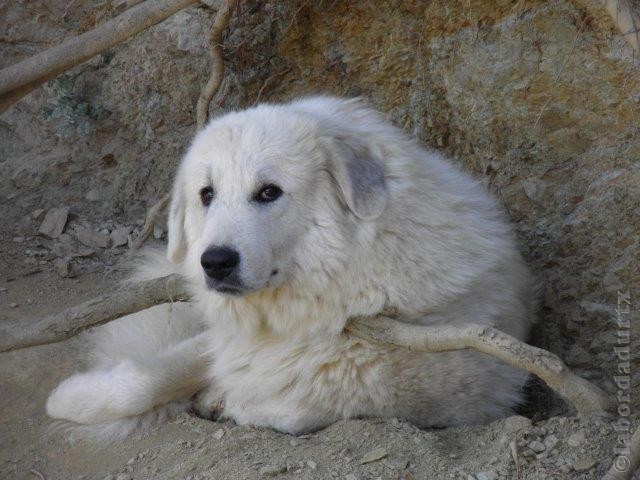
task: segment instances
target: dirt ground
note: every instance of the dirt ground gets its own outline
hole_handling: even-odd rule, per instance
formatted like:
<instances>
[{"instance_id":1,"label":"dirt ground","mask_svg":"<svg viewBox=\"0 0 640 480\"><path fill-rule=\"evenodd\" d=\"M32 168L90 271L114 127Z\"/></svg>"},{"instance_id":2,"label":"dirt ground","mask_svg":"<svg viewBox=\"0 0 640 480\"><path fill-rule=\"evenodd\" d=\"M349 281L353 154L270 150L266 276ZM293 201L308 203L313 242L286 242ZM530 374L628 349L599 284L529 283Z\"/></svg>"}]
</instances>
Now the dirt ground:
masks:
<instances>
[{"instance_id":1,"label":"dirt ground","mask_svg":"<svg viewBox=\"0 0 640 480\"><path fill-rule=\"evenodd\" d=\"M231 422L212 422L184 413L140 431L123 441L109 444L74 438L63 425L57 424L46 417L43 407L47 396L59 381L83 368L89 332L59 343L38 346L0 354L0 478L13 479L192 479L255 479L259 478L342 479L545 479L550 478L599 479L610 465L616 440L612 418L553 417L535 421L523 416L515 416L484 426L430 430L422 430L400 420L360 419L342 421L313 434L296 437L268 430L236 425ZM52 241L35 234L38 223L34 221L24 240L16 241L4 232L0 305L0 329L14 328L88 299L116 286L125 277L129 254L127 247L97 249L91 256L73 258L73 278L62 278L51 260L39 260L34 264L26 250L53 248ZM521 410L535 419L546 415L529 404Z\"/></svg>"}]
</instances>

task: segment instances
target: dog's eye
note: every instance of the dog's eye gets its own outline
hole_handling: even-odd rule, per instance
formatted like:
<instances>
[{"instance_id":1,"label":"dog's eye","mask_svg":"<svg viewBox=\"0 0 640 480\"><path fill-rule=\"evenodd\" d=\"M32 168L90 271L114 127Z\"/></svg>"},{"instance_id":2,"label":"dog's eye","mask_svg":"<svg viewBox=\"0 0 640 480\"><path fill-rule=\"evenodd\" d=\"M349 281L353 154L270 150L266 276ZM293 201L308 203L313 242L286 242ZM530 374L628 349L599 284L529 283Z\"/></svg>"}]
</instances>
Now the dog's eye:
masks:
<instances>
[{"instance_id":1,"label":"dog's eye","mask_svg":"<svg viewBox=\"0 0 640 480\"><path fill-rule=\"evenodd\" d=\"M214 197L214 191L212 187L205 187L201 189L199 193L201 201L204 206L209 206L211 203Z\"/></svg>"},{"instance_id":2,"label":"dog's eye","mask_svg":"<svg viewBox=\"0 0 640 480\"><path fill-rule=\"evenodd\" d=\"M254 200L260 203L265 203L272 202L278 199L283 193L283 192L278 186L270 184L265 186L258 191L254 197Z\"/></svg>"}]
</instances>

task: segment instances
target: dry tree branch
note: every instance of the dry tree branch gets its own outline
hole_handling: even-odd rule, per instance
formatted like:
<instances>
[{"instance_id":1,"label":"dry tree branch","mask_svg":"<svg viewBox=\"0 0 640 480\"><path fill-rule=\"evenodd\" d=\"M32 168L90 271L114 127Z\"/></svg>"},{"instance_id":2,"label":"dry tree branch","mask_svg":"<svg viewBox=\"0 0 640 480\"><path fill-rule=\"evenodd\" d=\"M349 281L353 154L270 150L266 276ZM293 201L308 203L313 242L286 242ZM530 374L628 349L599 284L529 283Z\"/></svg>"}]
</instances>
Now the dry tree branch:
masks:
<instances>
[{"instance_id":1,"label":"dry tree branch","mask_svg":"<svg viewBox=\"0 0 640 480\"><path fill-rule=\"evenodd\" d=\"M573 405L580 414L588 414L607 410L610 404L608 396L596 386L571 372L561 360L552 353L529 345L492 327L470 324L462 327L448 326L428 326L412 325L385 317L352 319L346 330L356 336L373 342L390 344L418 351L431 352L438 352L464 350L473 350L484 353L499 359L512 366L525 370L536 375Z\"/></svg>"},{"instance_id":2,"label":"dry tree branch","mask_svg":"<svg viewBox=\"0 0 640 480\"><path fill-rule=\"evenodd\" d=\"M233 9L237 6L238 0L222 0L217 11L208 39L210 47L212 65L210 76L199 97L196 108L196 117L198 130L202 129L207 121L209 105L213 97L217 92L222 82L224 75L224 62L222 44L222 38L225 30L229 23Z\"/></svg>"},{"instance_id":3,"label":"dry tree branch","mask_svg":"<svg viewBox=\"0 0 640 480\"><path fill-rule=\"evenodd\" d=\"M65 41L58 45L19 62L0 71L0 114L33 90L63 72L122 42L145 29L162 21L177 12L195 3L198 0L147 0L90 31Z\"/></svg>"},{"instance_id":4,"label":"dry tree branch","mask_svg":"<svg viewBox=\"0 0 640 480\"><path fill-rule=\"evenodd\" d=\"M607 410L610 405L609 397L596 386L572 373L560 359L552 353L526 344L509 335L489 326L469 325L460 327L448 326L424 326L407 324L387 317L352 317L344 330L348 333L374 343L389 344L414 350L434 353L447 351L474 350L499 359L512 366L523 369L538 376L573 405L580 414L588 414ZM67 339L88 328L163 303L188 300L190 296L185 280L175 273L166 277L126 285L118 291L106 294L57 314L44 318L26 329L22 323L11 328L0 324L0 352L57 342Z\"/></svg>"},{"instance_id":5,"label":"dry tree branch","mask_svg":"<svg viewBox=\"0 0 640 480\"><path fill-rule=\"evenodd\" d=\"M630 441L629 450L629 454L619 454L614 460L613 464L605 475L602 480L631 480L636 472L640 467L640 426L638 426Z\"/></svg>"},{"instance_id":6,"label":"dry tree branch","mask_svg":"<svg viewBox=\"0 0 640 480\"><path fill-rule=\"evenodd\" d=\"M0 352L3 352L63 341L89 328L163 303L188 300L191 296L187 291L185 283L181 276L174 274L169 276L131 284L125 284L121 289L106 293L93 299L59 313L41 319L30 325L22 322L12 325L5 321L0 328Z\"/></svg>"}]
</instances>

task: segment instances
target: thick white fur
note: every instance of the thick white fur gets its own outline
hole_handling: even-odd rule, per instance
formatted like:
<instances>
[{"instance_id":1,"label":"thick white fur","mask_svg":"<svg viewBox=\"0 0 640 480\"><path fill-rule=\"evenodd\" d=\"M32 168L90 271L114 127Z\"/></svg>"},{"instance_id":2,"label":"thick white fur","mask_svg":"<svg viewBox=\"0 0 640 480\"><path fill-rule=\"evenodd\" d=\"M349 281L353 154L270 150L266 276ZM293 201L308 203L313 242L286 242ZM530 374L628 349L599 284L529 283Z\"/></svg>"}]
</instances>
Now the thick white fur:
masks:
<instances>
[{"instance_id":1,"label":"thick white fur","mask_svg":"<svg viewBox=\"0 0 640 480\"><path fill-rule=\"evenodd\" d=\"M521 339L526 336L533 318L532 284L502 210L483 188L435 151L425 151L359 101L315 96L283 105L262 105L213 120L195 139L177 174L170 214L169 257L192 283L198 314L155 322L150 314L122 329L114 322L100 335L96 368L65 380L50 396L46 409L51 416L85 424L107 423L137 416L173 401L184 399L198 391L201 405L224 403L223 415L240 423L270 427L297 434L319 428L339 419L357 416L397 416L427 427L487 422L506 415L518 400L525 375L485 355L468 352L428 354L371 344L342 333L348 317L392 310L404 321L423 325L487 323ZM246 290L243 296L231 296L207 289L199 259L204 250L213 245L233 246L241 255L240 278ZM285 193L273 204L255 205L251 193L265 183L276 183ZM209 209L200 204L199 190L212 185L216 196Z\"/></svg>"}]
</instances>

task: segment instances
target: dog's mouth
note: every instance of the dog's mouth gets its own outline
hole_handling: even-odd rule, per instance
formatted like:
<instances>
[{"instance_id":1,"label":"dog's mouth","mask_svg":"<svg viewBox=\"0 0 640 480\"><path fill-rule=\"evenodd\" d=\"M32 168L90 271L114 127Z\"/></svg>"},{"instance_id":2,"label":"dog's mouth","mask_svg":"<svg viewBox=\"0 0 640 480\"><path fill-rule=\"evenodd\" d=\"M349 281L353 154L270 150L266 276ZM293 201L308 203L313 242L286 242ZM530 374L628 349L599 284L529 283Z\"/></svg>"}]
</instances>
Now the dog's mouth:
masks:
<instances>
[{"instance_id":1,"label":"dog's mouth","mask_svg":"<svg viewBox=\"0 0 640 480\"><path fill-rule=\"evenodd\" d=\"M205 281L208 288L222 294L235 296L239 296L247 293L249 289L243 286L241 282L233 279L230 281L226 280L222 281L214 279L205 275Z\"/></svg>"}]
</instances>

